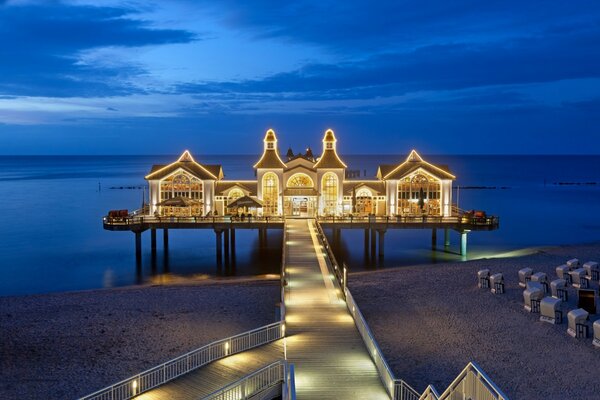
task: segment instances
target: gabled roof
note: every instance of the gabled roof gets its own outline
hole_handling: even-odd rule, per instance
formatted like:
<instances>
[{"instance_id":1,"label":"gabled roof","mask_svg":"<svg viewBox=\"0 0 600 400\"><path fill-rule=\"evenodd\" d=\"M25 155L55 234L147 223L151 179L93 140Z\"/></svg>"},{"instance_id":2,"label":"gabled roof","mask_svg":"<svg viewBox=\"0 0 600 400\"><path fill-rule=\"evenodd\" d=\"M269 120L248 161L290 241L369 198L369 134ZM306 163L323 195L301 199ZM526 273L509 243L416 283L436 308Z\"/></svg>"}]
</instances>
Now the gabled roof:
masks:
<instances>
[{"instance_id":1,"label":"gabled roof","mask_svg":"<svg viewBox=\"0 0 600 400\"><path fill-rule=\"evenodd\" d=\"M226 206L228 207L226 208L246 207L255 208L262 208L264 203L260 200L252 197L246 196L242 196Z\"/></svg>"},{"instance_id":2,"label":"gabled roof","mask_svg":"<svg viewBox=\"0 0 600 400\"><path fill-rule=\"evenodd\" d=\"M377 176L379 179L388 180L397 180L402 178L419 169L421 169L440 179L447 179L454 180L456 177L450 173L450 171L448 167L444 165L434 165L427 162L413 149L406 160L402 163L398 165L380 165L378 169Z\"/></svg>"},{"instance_id":3,"label":"gabled roof","mask_svg":"<svg viewBox=\"0 0 600 400\"><path fill-rule=\"evenodd\" d=\"M314 166L314 162L311 161L303 157L298 157L291 160L286 163L286 171L289 171L293 169L301 167L314 172L315 171Z\"/></svg>"},{"instance_id":4,"label":"gabled roof","mask_svg":"<svg viewBox=\"0 0 600 400\"><path fill-rule=\"evenodd\" d=\"M383 195L386 193L385 186L385 181L376 181L372 180L366 181L350 181L346 180L343 184L343 195L347 196L351 196L354 189L358 190L362 187L366 187L375 192L375 195Z\"/></svg>"},{"instance_id":5,"label":"gabled roof","mask_svg":"<svg viewBox=\"0 0 600 400\"><path fill-rule=\"evenodd\" d=\"M324 147L323 145L324 150L322 155L315 164L313 168L347 168L346 164L341 160L337 154L335 147L337 140L332 129L328 129L325 133L323 141Z\"/></svg>"},{"instance_id":6,"label":"gabled roof","mask_svg":"<svg viewBox=\"0 0 600 400\"><path fill-rule=\"evenodd\" d=\"M181 169L202 180L218 180L223 178L223 173L221 165L203 165L195 161L190 152L186 149L182 154L177 161L167 165L163 165L157 164L152 166L150 173L144 178L147 180L156 180L166 177L179 169Z\"/></svg>"},{"instance_id":7,"label":"gabled roof","mask_svg":"<svg viewBox=\"0 0 600 400\"><path fill-rule=\"evenodd\" d=\"M215 187L215 193L218 195L223 195L230 190L235 187L239 188L243 191L248 192L250 196L257 195L257 181L217 181Z\"/></svg>"}]
</instances>

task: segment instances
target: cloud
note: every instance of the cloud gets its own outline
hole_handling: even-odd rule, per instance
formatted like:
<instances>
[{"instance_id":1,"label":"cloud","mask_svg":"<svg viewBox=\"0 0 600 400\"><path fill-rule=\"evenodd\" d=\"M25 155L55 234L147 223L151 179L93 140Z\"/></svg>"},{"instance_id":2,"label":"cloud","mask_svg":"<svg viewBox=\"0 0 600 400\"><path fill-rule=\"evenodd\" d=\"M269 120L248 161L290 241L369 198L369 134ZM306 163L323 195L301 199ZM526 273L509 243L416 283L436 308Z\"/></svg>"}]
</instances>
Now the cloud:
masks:
<instances>
[{"instance_id":1,"label":"cloud","mask_svg":"<svg viewBox=\"0 0 600 400\"><path fill-rule=\"evenodd\" d=\"M109 46L134 47L175 43L186 43L196 39L189 31L152 28L147 21L135 19L136 10L128 8L82 6L52 3L41 5L3 5L0 10L0 94L67 97L72 96L99 96L124 94L141 91L131 85L127 78L145 73L142 68L134 66L98 67L79 62L79 54L87 50Z\"/></svg>"}]
</instances>

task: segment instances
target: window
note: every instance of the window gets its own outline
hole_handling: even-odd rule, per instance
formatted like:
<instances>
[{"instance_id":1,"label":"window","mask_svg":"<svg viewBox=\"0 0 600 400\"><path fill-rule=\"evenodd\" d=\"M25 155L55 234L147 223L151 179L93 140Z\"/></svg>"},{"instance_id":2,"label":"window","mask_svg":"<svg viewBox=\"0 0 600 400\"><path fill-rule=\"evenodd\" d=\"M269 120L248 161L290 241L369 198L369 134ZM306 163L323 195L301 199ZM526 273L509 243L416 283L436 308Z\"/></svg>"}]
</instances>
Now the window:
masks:
<instances>
[{"instance_id":1,"label":"window","mask_svg":"<svg viewBox=\"0 0 600 400\"><path fill-rule=\"evenodd\" d=\"M276 175L272 172L268 172L263 176L262 181L263 212L263 214L268 215L273 215L278 213L278 179Z\"/></svg>"},{"instance_id":2,"label":"window","mask_svg":"<svg viewBox=\"0 0 600 400\"><path fill-rule=\"evenodd\" d=\"M234 201L239 198L244 196L244 194L241 189L235 188L229 191L227 198L227 205L231 204Z\"/></svg>"},{"instance_id":3,"label":"window","mask_svg":"<svg viewBox=\"0 0 600 400\"><path fill-rule=\"evenodd\" d=\"M295 174L288 179L287 183L287 187L314 187L314 184L311 178L307 175L302 173L297 173L299 174Z\"/></svg>"},{"instance_id":4,"label":"window","mask_svg":"<svg viewBox=\"0 0 600 400\"><path fill-rule=\"evenodd\" d=\"M323 198L324 202L324 214L328 215L333 214L337 214L338 206L337 208L338 196L338 179L336 175L332 173L328 173L323 176L322 191Z\"/></svg>"},{"instance_id":5,"label":"window","mask_svg":"<svg viewBox=\"0 0 600 400\"><path fill-rule=\"evenodd\" d=\"M439 213L439 202L441 190L440 182L432 176L427 175L423 173L419 173L403 178L398 184L398 214L420 214L423 212L430 214L435 214Z\"/></svg>"},{"instance_id":6,"label":"window","mask_svg":"<svg viewBox=\"0 0 600 400\"><path fill-rule=\"evenodd\" d=\"M196 178L182 172L171 176L160 182L160 195L161 201L176 197L184 197L202 201L203 195L203 186L202 181Z\"/></svg>"}]
</instances>

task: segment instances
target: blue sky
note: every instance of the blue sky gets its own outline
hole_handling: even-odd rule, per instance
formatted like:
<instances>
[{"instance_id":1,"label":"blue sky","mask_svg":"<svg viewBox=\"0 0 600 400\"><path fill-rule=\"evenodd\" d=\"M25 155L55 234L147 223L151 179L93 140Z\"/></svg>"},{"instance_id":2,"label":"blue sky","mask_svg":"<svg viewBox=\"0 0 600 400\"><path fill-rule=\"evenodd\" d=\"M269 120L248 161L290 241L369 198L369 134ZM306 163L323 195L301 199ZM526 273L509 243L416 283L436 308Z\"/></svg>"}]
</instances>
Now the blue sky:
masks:
<instances>
[{"instance_id":1,"label":"blue sky","mask_svg":"<svg viewBox=\"0 0 600 400\"><path fill-rule=\"evenodd\" d=\"M323 0L290 2L229 0L211 1L86 1L0 0L0 154L175 154L188 147L196 153L260 153L264 131L271 126L278 133L281 149L318 147L325 128L335 129L342 153L406 153L414 147L427 154L509 153L576 154L600 153L600 1L515 1L489 2L460 0L384 1L337 1Z\"/></svg>"}]
</instances>

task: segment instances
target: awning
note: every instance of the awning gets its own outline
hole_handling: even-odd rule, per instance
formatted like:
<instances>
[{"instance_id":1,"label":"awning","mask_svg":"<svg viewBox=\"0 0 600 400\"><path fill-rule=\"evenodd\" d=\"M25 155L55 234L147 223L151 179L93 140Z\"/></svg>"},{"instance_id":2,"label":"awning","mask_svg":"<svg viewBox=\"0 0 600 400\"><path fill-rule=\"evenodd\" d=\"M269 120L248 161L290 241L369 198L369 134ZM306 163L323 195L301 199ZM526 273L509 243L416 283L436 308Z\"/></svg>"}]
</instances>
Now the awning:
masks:
<instances>
[{"instance_id":1,"label":"awning","mask_svg":"<svg viewBox=\"0 0 600 400\"><path fill-rule=\"evenodd\" d=\"M226 206L229 208L243 207L254 208L262 208L263 206L262 202L260 200L247 196L242 196Z\"/></svg>"},{"instance_id":2,"label":"awning","mask_svg":"<svg viewBox=\"0 0 600 400\"><path fill-rule=\"evenodd\" d=\"M316 196L318 195L318 191L316 189L312 188L288 188L284 189L284 196Z\"/></svg>"},{"instance_id":3,"label":"awning","mask_svg":"<svg viewBox=\"0 0 600 400\"><path fill-rule=\"evenodd\" d=\"M199 206L203 204L201 201L180 196L165 200L164 200L157 204L159 206L167 206L182 207L186 207Z\"/></svg>"}]
</instances>

